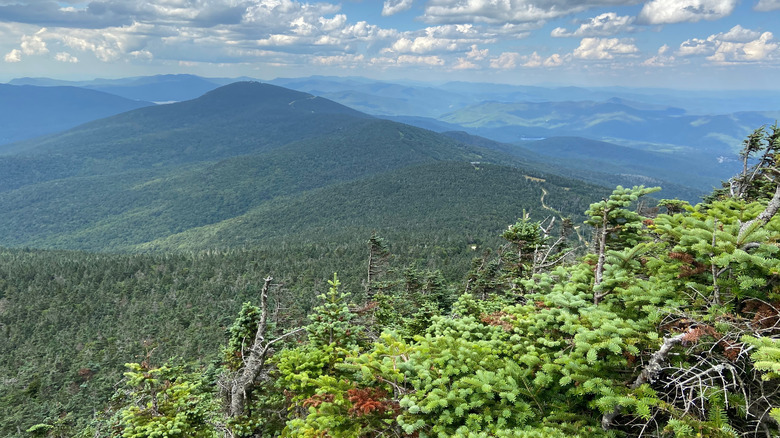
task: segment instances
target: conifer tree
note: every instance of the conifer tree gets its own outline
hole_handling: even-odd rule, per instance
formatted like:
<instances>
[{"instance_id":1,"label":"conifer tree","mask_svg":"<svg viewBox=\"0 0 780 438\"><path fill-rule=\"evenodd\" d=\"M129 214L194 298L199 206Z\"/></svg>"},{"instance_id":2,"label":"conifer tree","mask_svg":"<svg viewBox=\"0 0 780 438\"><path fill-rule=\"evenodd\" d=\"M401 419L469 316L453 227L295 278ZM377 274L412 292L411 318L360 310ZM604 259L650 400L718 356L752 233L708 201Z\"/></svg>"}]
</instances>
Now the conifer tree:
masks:
<instances>
[{"instance_id":1,"label":"conifer tree","mask_svg":"<svg viewBox=\"0 0 780 438\"><path fill-rule=\"evenodd\" d=\"M638 244L643 238L641 232L644 218L637 213L627 208L640 197L660 190L660 187L648 188L639 185L629 189L618 186L608 198L597 203L592 204L586 213L590 218L586 223L594 227L595 241L597 260L595 272L594 284L597 288L602 283L606 257L608 248L618 250ZM610 292L597 290L594 293L594 303L597 304Z\"/></svg>"}]
</instances>

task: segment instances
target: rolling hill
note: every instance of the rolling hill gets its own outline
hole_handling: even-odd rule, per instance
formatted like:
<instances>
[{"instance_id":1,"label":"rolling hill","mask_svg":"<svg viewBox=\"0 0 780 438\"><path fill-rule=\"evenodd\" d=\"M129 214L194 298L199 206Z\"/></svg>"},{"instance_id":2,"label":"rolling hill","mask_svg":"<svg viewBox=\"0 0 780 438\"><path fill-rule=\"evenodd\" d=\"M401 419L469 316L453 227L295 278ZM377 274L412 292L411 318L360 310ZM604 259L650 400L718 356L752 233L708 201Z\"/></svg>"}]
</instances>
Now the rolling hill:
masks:
<instances>
[{"instance_id":1,"label":"rolling hill","mask_svg":"<svg viewBox=\"0 0 780 438\"><path fill-rule=\"evenodd\" d=\"M212 242L216 246L246 245L254 240L227 235L277 236L299 232L288 228L275 228L260 219L256 228L225 226L259 211L271 211L283 205L290 217L311 217L307 226L336 231L358 226L363 229L384 224L424 222L447 223L455 212L471 212L474 223L489 221L494 231L513 221L525 209L540 217L552 212L541 207L541 190L528 185L526 176L548 181L546 190L561 199L547 198L563 206L564 214L580 213L586 198L599 196L604 190L569 179L544 175L528 160L478 146L469 145L427 130L371 117L329 100L267 84L249 82L226 85L191 101L144 108L82 125L64 133L15 145L20 152L0 159L0 245L47 248L124 251L155 248L170 248L165 239L196 228L217 227L222 243ZM489 175L504 175L513 198L524 201L508 203L498 181L482 182L461 169L444 166L410 172L414 166L446 162L465 163L466 169L486 162L519 170L493 171ZM389 198L386 216L367 216L353 208L357 198L366 203L380 195L379 189L396 180L407 181ZM429 199L430 213L420 206L414 209L402 199ZM321 207L313 208L322 197L336 200L333 212ZM203 248L207 240L186 238L192 248ZM418 191L427 189L441 200L438 204ZM488 206L494 206L503 212L498 222ZM443 182L438 185L426 178L438 174ZM482 193L478 198L466 196L471 193Z\"/></svg>"}]
</instances>

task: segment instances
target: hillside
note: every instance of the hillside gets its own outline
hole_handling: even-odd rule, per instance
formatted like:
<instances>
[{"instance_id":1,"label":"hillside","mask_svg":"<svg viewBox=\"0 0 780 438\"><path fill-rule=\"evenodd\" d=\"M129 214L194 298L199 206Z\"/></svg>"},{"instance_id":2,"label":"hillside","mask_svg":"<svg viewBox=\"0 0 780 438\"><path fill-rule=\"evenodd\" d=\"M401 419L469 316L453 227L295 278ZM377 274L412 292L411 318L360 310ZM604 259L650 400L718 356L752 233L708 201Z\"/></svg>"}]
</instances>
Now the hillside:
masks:
<instances>
[{"instance_id":1,"label":"hillside","mask_svg":"<svg viewBox=\"0 0 780 438\"><path fill-rule=\"evenodd\" d=\"M539 175L530 161L478 146L468 145L429 131L389 121L376 119L325 99L271 85L250 82L229 84L192 101L140 109L83 125L62 134L20 144L24 152L0 158L0 241L1 245L67 249L128 251L197 227L203 227L238 218L256 208L273 209L281 200L353 180L368 191L356 198L366 199L376 195L363 179L384 174L393 179L393 172L424 163L441 162L489 162L522 167L516 174ZM508 208L501 192L487 193L474 181L459 186L456 172L452 171L447 184L438 190L453 202L442 206L444 217L475 203L474 211L487 211L479 205L498 204ZM512 203L513 215L540 208L540 195L524 196L524 204ZM340 229L354 219L341 215L320 218L317 227ZM405 175L410 184L429 189L424 172ZM482 199L466 200L460 193L483 192ZM580 183L563 179L553 185L572 188ZM305 217L317 209L299 207L296 216ZM422 208L407 217L408 222L425 217ZM279 235L281 231L258 228L252 233ZM565 199L588 196L586 192L560 194ZM235 238L232 244L245 245L244 240ZM237 226L228 232L247 233ZM407 206L399 202L395 208L403 211Z\"/></svg>"},{"instance_id":2,"label":"hillside","mask_svg":"<svg viewBox=\"0 0 780 438\"><path fill-rule=\"evenodd\" d=\"M26 85L22 86L0 84L0 153L6 153L12 150L7 144L39 136L63 131L89 121L152 105L152 103L124 98L102 92L73 87L58 86L54 87L47 87Z\"/></svg>"},{"instance_id":3,"label":"hillside","mask_svg":"<svg viewBox=\"0 0 780 438\"><path fill-rule=\"evenodd\" d=\"M13 145L13 153L0 157L0 247L0 275L0 436L15 438L165 436L214 438L227 436L541 436L554 438L636 436L771 436L778 431L771 409L780 405L780 387L763 372L777 369L779 278L776 155L780 130L755 132L752 152L766 157L720 192L696 207L673 201L654 209L655 188L636 187L610 190L592 182L670 180L675 191L710 168L678 150L671 155L576 137L553 137L509 145L459 131L442 134L368 115L323 98L267 84L244 82L222 86L192 101L142 108ZM676 110L617 99L609 104L638 114Z\"/></svg>"},{"instance_id":4,"label":"hillside","mask_svg":"<svg viewBox=\"0 0 780 438\"><path fill-rule=\"evenodd\" d=\"M641 185L662 187L659 197L683 199L694 203L720 183L718 176L721 169L706 163L698 163L694 169L690 168L691 156L673 154L673 155L649 152L579 137L552 137L547 139L522 141L514 144L498 142L461 131L449 131L442 134L461 142L501 152L512 156L526 163L532 163L537 170L584 181L592 184L608 186L628 186Z\"/></svg>"},{"instance_id":5,"label":"hillside","mask_svg":"<svg viewBox=\"0 0 780 438\"><path fill-rule=\"evenodd\" d=\"M241 215L222 222L190 230L137 247L142 250L169 250L250 247L263 242L288 236L315 236L347 231L351 234L368 235L375 229L388 236L413 236L459 234L481 241L492 240L524 211L540 220L546 217L562 215L582 220L581 212L594 197L606 195L607 189L573 180L505 166L448 161L438 161L378 174L358 181L342 183L265 203Z\"/></svg>"},{"instance_id":6,"label":"hillside","mask_svg":"<svg viewBox=\"0 0 780 438\"><path fill-rule=\"evenodd\" d=\"M697 160L695 154L655 152L622 146L616 144L577 137L552 137L541 140L520 142L515 145L534 152L563 166L581 169L596 169L600 172L618 175L644 177L666 182L670 184L695 188L702 193L707 193L720 184L724 170L736 172L736 166L731 166L727 163L720 163L716 160ZM691 162L697 162L696 166L691 166ZM692 201L696 200L681 196Z\"/></svg>"},{"instance_id":7,"label":"hillside","mask_svg":"<svg viewBox=\"0 0 780 438\"><path fill-rule=\"evenodd\" d=\"M13 145L18 152L12 156L0 157L0 167L10 170L0 175L0 191L33 183L78 176L110 175L119 172L211 161L271 149L296 140L326 134L370 117L333 102L310 95L265 84L247 82L229 85L187 102L149 107L88 123L58 135L36 139Z\"/></svg>"}]
</instances>

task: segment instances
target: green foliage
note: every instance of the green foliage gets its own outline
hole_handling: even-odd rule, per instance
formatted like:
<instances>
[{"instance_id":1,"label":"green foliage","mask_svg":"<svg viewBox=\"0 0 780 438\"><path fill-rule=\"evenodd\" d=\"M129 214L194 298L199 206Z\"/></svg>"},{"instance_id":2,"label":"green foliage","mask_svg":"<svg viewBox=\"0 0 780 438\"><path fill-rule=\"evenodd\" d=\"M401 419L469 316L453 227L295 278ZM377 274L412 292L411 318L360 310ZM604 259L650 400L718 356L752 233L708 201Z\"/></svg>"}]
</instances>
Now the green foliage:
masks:
<instances>
[{"instance_id":1,"label":"green foliage","mask_svg":"<svg viewBox=\"0 0 780 438\"><path fill-rule=\"evenodd\" d=\"M117 395L125 403L114 416L112 427L121 437L132 438L217 437L209 418L214 409L210 393L203 391L197 375L192 374L188 375L179 367L162 366L158 368L150 367L144 363L128 363L129 371L125 373L125 389Z\"/></svg>"},{"instance_id":2,"label":"green foliage","mask_svg":"<svg viewBox=\"0 0 780 438\"><path fill-rule=\"evenodd\" d=\"M338 289L341 284L335 272L332 280L328 280L329 288L328 293L317 296L323 303L319 306L315 307L309 317L310 323L306 328L311 346L315 348L326 347L331 347L335 349L355 347L359 337L361 328L351 323L356 316L350 309L346 300L350 295L346 293L341 293Z\"/></svg>"},{"instance_id":3,"label":"green foliage","mask_svg":"<svg viewBox=\"0 0 780 438\"><path fill-rule=\"evenodd\" d=\"M636 186L630 189L618 186L607 199L591 204L585 214L590 218L585 222L599 231L606 229L608 246L613 249L621 249L628 246L633 246L640 242L643 217L635 211L627 209L641 197L659 191L660 187L646 188L642 186Z\"/></svg>"},{"instance_id":4,"label":"green foliage","mask_svg":"<svg viewBox=\"0 0 780 438\"><path fill-rule=\"evenodd\" d=\"M552 239L553 227L534 214L524 215L501 234L507 243L492 252L484 246L498 242L498 227L491 240L472 230L468 215L481 203L429 217L416 227L389 229L396 256L392 267L383 240L372 234L367 279L364 237L353 235L340 245L329 243L339 232L317 235L332 222L303 217L295 204L311 201L323 219L359 210L373 221L401 185L414 192L420 178L392 180L399 175L427 175L430 187L453 186L456 178L488 183L481 190L494 190L500 180L515 181L533 196L552 196L557 187L520 177L516 171L496 166L437 162L316 191L334 196L321 201L313 194L292 196L276 210L266 206L243 217L251 227L279 221L303 238L282 233L255 250L133 256L20 251L0 251L0 332L8 342L0 343L2 434L52 436L213 437L226 430L237 436L352 437L394 436L441 437L627 436L724 437L778 434L780 392L775 378L780 374L780 311L780 217L753 220L768 213L765 195L721 198L693 206L665 199L667 213L650 218L632 209L637 200L656 189L620 187L585 212L595 236L592 252L568 261L564 239ZM308 313L307 339L274 343L263 372L250 385L252 393L243 415L226 419L217 392L216 366L191 372L179 365L149 366L151 359L181 356L199 363L223 364L222 385L242 369L260 318L251 286L277 268L288 287L277 299L272 325L297 327ZM106 400L121 363L131 362L110 410L89 420L89 399ZM341 279L334 273L326 293L314 296L323 270L336 264L347 264ZM411 222L432 198L405 198L406 208L397 213ZM364 306L356 307L342 290L342 280L350 290L368 290ZM429 134L404 129L397 140L414 156L412 136ZM751 150L770 151L761 132L745 144ZM474 249L484 251L461 284L453 280L465 273ZM206 228L187 236L211 236L203 242L216 242L224 235ZM157 345L141 364L130 361L149 345ZM425 160L439 157L445 146L429 150ZM373 192L380 201L349 194ZM454 228L432 226L452 219ZM454 238L448 232L456 228L464 235ZM485 195L477 190L462 199ZM380 122L384 130L397 126Z\"/></svg>"},{"instance_id":5,"label":"green foliage","mask_svg":"<svg viewBox=\"0 0 780 438\"><path fill-rule=\"evenodd\" d=\"M249 302L243 304L238 316L228 330L230 336L227 345L222 352L224 356L223 361L225 367L232 371L236 371L242 366L244 357L248 355L248 352L255 337L260 319L260 309Z\"/></svg>"},{"instance_id":6,"label":"green foliage","mask_svg":"<svg viewBox=\"0 0 780 438\"><path fill-rule=\"evenodd\" d=\"M756 349L751 352L751 359L754 361L756 369L765 372L761 379L768 380L775 379L780 377L780 340L776 339L763 337L759 338L748 336L743 336L742 341Z\"/></svg>"}]
</instances>

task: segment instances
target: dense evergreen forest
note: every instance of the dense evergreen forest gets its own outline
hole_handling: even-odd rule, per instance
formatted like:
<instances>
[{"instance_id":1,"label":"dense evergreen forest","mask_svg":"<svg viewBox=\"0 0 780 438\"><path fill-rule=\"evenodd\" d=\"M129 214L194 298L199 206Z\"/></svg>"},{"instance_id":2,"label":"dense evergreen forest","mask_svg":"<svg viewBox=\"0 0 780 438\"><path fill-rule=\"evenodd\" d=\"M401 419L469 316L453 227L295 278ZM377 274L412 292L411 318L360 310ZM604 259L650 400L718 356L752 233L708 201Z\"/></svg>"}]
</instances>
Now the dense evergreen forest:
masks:
<instances>
[{"instance_id":1,"label":"dense evergreen forest","mask_svg":"<svg viewBox=\"0 0 780 438\"><path fill-rule=\"evenodd\" d=\"M255 436L324 437L771 437L780 434L780 257L780 174L780 128L758 129L742 143L743 170L696 206L680 200L651 200L657 188L619 188L583 209L584 217L563 219L552 197L542 201L550 215L521 213L502 230L455 232L401 228L371 233L369 223L324 237L302 219L299 237L271 236L246 248L217 251L118 255L14 249L0 251L0 413L0 435L15 437L251 437ZM371 189L379 195L388 182L379 178ZM338 193L358 193L356 187L344 186ZM191 239L204 239L214 234L192 234ZM338 214L322 206L323 215Z\"/></svg>"}]
</instances>

